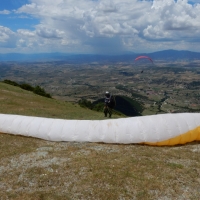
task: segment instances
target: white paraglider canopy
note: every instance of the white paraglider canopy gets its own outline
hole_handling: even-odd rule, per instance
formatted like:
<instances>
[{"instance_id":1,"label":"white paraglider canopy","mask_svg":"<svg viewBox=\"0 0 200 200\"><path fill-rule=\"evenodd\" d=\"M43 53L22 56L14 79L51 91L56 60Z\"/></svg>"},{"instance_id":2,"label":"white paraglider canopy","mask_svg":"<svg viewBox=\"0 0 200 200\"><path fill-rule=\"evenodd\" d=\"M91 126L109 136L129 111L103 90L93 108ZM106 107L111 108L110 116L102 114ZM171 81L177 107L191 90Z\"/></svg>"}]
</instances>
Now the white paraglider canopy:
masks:
<instances>
[{"instance_id":1,"label":"white paraglider canopy","mask_svg":"<svg viewBox=\"0 0 200 200\"><path fill-rule=\"evenodd\" d=\"M45 118L14 115L0 114L0 132L18 135L29 136L52 141L66 141L89 142L119 143L129 144L134 143L144 143L152 145L169 145L182 144L196 140L200 140L200 113L182 113L180 114L165 114L149 116L116 119L104 120L68 120Z\"/></svg>"}]
</instances>

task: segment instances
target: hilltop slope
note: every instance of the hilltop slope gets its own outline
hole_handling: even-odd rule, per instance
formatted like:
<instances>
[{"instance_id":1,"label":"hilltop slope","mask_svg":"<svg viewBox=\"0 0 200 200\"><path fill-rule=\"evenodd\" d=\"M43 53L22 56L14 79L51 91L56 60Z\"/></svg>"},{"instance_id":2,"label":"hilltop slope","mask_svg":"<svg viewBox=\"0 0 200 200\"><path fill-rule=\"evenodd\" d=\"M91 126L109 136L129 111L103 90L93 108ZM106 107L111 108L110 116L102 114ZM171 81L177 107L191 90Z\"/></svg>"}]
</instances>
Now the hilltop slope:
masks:
<instances>
[{"instance_id":1,"label":"hilltop slope","mask_svg":"<svg viewBox=\"0 0 200 200\"><path fill-rule=\"evenodd\" d=\"M104 117L103 113L93 111L88 109L82 108L79 105L71 103L53 99L43 97L17 87L9 85L4 83L0 83L0 113L5 114L13 114L33 116L44 117L56 118L69 119L86 119L84 120L90 119L94 120L95 119L104 119Z\"/></svg>"}]
</instances>

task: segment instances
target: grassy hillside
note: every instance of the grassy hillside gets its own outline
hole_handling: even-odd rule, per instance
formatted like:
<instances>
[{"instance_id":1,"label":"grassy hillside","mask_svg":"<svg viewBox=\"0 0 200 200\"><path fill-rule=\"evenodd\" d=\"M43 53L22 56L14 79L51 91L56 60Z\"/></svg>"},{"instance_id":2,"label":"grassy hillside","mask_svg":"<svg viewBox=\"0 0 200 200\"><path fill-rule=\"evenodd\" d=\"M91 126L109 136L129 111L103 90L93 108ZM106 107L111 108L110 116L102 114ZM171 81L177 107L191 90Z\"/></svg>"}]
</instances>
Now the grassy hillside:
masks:
<instances>
[{"instance_id":1,"label":"grassy hillside","mask_svg":"<svg viewBox=\"0 0 200 200\"><path fill-rule=\"evenodd\" d=\"M70 119L104 119L104 114L100 112L91 111L90 109L81 108L79 105L48 98L43 97L17 87L3 83L0 83L0 113L9 114L15 114L32 116L45 117L55 118ZM113 115L114 119L118 116Z\"/></svg>"},{"instance_id":2,"label":"grassy hillside","mask_svg":"<svg viewBox=\"0 0 200 200\"><path fill-rule=\"evenodd\" d=\"M170 147L157 147L141 145L107 144L98 143L56 142L46 141L34 138L3 134L0 133L0 200L20 200L24 199L37 200L59 200L82 199L114 200L121 199L146 200L155 199L189 199L198 200L200 195L200 155L200 143L196 142L186 145ZM42 97L13 86L0 83L0 113L18 114L69 119L103 119L104 114L85 109L73 104Z\"/></svg>"}]
</instances>

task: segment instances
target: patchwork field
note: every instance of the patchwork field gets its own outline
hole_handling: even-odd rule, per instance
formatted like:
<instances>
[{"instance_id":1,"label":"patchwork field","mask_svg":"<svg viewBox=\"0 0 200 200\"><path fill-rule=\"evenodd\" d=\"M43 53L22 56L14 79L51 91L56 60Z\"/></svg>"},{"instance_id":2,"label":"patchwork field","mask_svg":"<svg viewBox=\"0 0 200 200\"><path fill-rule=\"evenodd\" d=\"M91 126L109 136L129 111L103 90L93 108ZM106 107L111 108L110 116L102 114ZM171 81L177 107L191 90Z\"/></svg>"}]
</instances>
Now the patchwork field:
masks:
<instances>
[{"instance_id":1,"label":"patchwork field","mask_svg":"<svg viewBox=\"0 0 200 200\"><path fill-rule=\"evenodd\" d=\"M1 63L0 65L1 75L0 80L8 79L20 83L28 83L34 86L38 85L42 87L56 99L76 103L81 99L86 99L93 102L105 97L104 96L105 91L109 91L116 96L126 96L138 101L140 103L144 105L143 115L173 112L199 112L200 108L199 100L200 94L200 83L199 79L200 69L200 65L189 63L167 63L159 62L152 64L147 61L147 63L131 64L125 64L121 63L113 65L85 64L80 65L76 64L68 64L64 62L24 63Z\"/></svg>"}]
</instances>

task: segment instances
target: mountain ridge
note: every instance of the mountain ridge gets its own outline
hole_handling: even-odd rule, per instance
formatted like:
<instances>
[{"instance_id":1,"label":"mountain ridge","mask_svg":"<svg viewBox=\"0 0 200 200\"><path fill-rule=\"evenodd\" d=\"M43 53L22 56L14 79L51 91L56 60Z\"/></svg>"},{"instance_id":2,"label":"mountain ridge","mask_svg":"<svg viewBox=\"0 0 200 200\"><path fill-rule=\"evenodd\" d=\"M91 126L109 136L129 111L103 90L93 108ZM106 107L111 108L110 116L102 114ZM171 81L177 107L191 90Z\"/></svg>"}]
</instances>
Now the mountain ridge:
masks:
<instances>
[{"instance_id":1,"label":"mountain ridge","mask_svg":"<svg viewBox=\"0 0 200 200\"><path fill-rule=\"evenodd\" d=\"M200 52L196 52L185 50L176 50L170 49L168 50L158 51L150 53L133 53L135 52L129 53L131 52L118 55L114 55L92 54L76 54L53 52L55 53L38 53L32 54L12 53L0 54L0 61L3 62L8 62L6 61L15 62L37 62L64 61L70 63L93 63L97 62L99 63L106 62L111 63L126 62L133 62L136 57L142 55L148 56L152 58L153 60L174 61L187 61L200 60Z\"/></svg>"}]
</instances>

